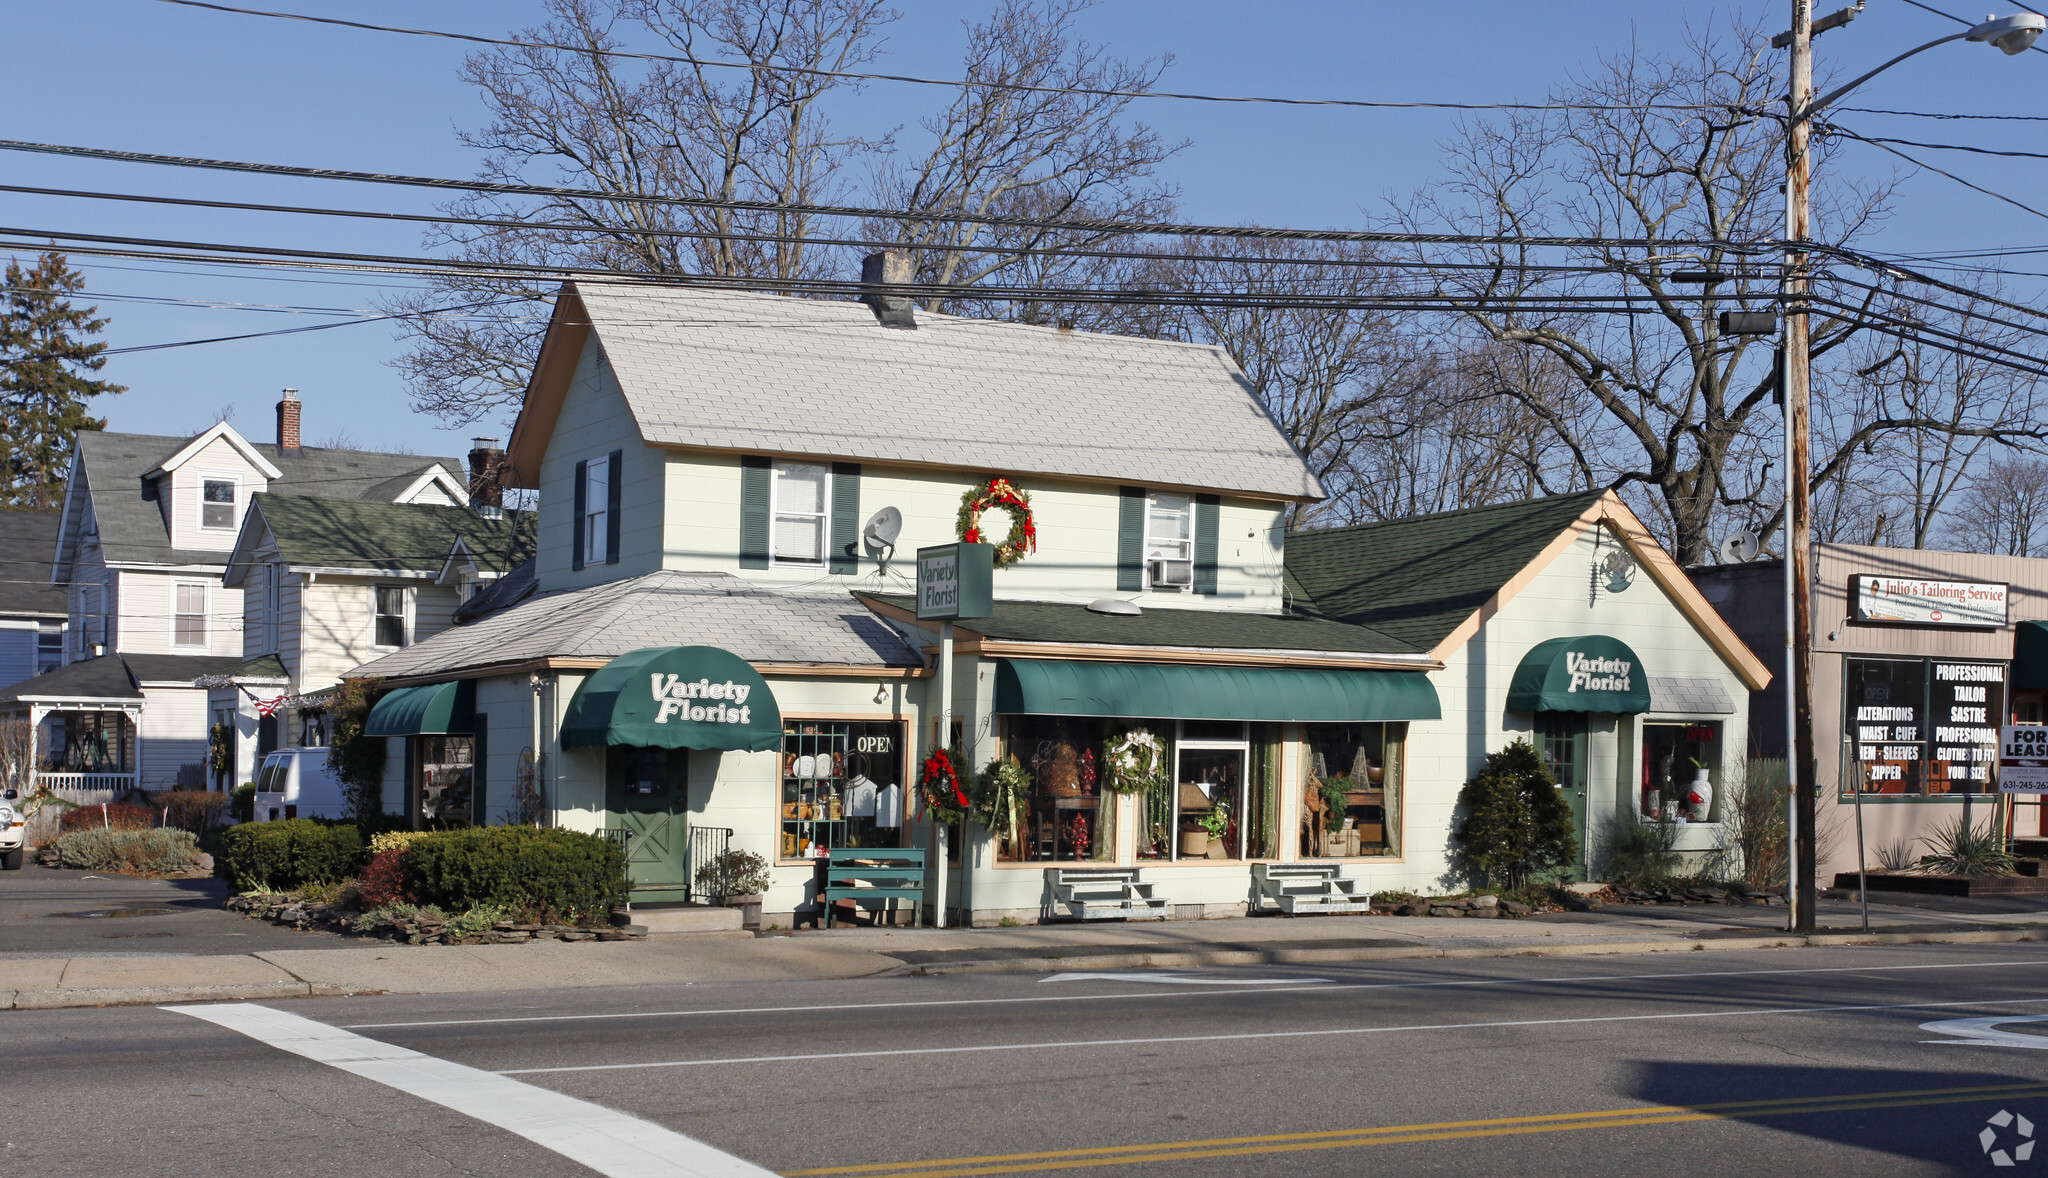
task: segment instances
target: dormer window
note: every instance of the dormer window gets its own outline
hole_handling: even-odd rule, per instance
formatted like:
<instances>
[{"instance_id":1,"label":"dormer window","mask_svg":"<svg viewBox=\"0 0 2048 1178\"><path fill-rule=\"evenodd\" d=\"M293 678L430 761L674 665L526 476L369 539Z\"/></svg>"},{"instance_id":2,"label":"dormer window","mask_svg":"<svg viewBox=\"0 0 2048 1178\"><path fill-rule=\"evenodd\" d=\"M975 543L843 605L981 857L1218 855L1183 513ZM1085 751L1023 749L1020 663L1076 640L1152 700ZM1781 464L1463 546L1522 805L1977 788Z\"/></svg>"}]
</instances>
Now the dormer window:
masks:
<instances>
[{"instance_id":1,"label":"dormer window","mask_svg":"<svg viewBox=\"0 0 2048 1178\"><path fill-rule=\"evenodd\" d=\"M235 511L237 488L236 480L230 478L205 478L202 484L202 504L201 527L209 529L232 529L235 525Z\"/></svg>"}]
</instances>

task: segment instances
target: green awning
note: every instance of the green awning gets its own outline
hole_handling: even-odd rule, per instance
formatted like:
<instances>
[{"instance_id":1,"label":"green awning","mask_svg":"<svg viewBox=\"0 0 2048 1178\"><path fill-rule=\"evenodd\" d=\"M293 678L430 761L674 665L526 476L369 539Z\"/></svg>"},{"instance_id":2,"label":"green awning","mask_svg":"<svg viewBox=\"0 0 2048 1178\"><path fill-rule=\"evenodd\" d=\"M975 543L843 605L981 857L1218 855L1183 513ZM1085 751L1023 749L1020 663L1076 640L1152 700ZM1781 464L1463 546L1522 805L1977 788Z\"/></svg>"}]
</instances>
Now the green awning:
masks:
<instances>
[{"instance_id":1,"label":"green awning","mask_svg":"<svg viewBox=\"0 0 2048 1178\"><path fill-rule=\"evenodd\" d=\"M1006 659L999 662L995 690L996 713L1123 717L1330 722L1439 719L1441 714L1438 698L1425 673L1418 671L1269 668L1021 659Z\"/></svg>"},{"instance_id":2,"label":"green awning","mask_svg":"<svg viewBox=\"0 0 2048 1178\"><path fill-rule=\"evenodd\" d=\"M2048 624L2041 621L2022 621L2016 624L2011 687L2016 690L2031 690L2048 689Z\"/></svg>"},{"instance_id":3,"label":"green awning","mask_svg":"<svg viewBox=\"0 0 2048 1178\"><path fill-rule=\"evenodd\" d=\"M570 699L560 738L563 747L626 746L765 751L780 747L783 727L777 703L763 678L750 665L729 651L710 646L646 647L619 656L587 678Z\"/></svg>"},{"instance_id":4,"label":"green awning","mask_svg":"<svg viewBox=\"0 0 2048 1178\"><path fill-rule=\"evenodd\" d=\"M387 693L374 704L365 725L364 734L370 736L403 736L421 734L465 733L473 731L475 714L475 680L461 680L453 682L402 688Z\"/></svg>"},{"instance_id":5,"label":"green awning","mask_svg":"<svg viewBox=\"0 0 2048 1178\"><path fill-rule=\"evenodd\" d=\"M1512 712L1547 711L1634 714L1651 710L1647 673L1637 655L1624 642L1602 635L1550 639L1533 647L1517 667L1509 687L1506 710Z\"/></svg>"}]
</instances>

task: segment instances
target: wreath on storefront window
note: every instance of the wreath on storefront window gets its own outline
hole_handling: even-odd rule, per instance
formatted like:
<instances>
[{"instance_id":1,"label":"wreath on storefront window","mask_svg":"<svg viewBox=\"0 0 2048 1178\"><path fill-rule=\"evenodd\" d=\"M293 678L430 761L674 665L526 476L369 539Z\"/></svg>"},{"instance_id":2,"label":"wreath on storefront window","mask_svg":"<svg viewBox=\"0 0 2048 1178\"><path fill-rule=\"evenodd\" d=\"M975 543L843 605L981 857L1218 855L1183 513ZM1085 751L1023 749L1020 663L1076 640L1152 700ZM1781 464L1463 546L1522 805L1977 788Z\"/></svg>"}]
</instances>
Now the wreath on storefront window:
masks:
<instances>
[{"instance_id":1,"label":"wreath on storefront window","mask_svg":"<svg viewBox=\"0 0 2048 1178\"><path fill-rule=\"evenodd\" d=\"M1103 783L1106 790L1121 794L1149 793L1164 789L1169 782L1164 742L1144 727L1131 729L1112 739L1105 748Z\"/></svg>"},{"instance_id":2,"label":"wreath on storefront window","mask_svg":"<svg viewBox=\"0 0 2048 1178\"><path fill-rule=\"evenodd\" d=\"M955 760L946 750L936 749L921 762L918 780L919 795L925 809L937 821L949 824L959 820L969 809L971 801L961 784Z\"/></svg>"},{"instance_id":3,"label":"wreath on storefront window","mask_svg":"<svg viewBox=\"0 0 2048 1178\"><path fill-rule=\"evenodd\" d=\"M968 543L985 543L990 542L981 527L981 517L989 508L1000 508L1009 512L1012 519L1010 530L1004 539L995 543L994 565L999 568L1007 566L1037 549L1037 532L1028 494L1018 489L1005 478L992 477L987 482L964 493L957 521L960 539Z\"/></svg>"},{"instance_id":4,"label":"wreath on storefront window","mask_svg":"<svg viewBox=\"0 0 2048 1178\"><path fill-rule=\"evenodd\" d=\"M1013 756L994 759L977 774L973 811L976 820L1002 844L1017 841L1023 829L1033 782L1031 774Z\"/></svg>"}]
</instances>

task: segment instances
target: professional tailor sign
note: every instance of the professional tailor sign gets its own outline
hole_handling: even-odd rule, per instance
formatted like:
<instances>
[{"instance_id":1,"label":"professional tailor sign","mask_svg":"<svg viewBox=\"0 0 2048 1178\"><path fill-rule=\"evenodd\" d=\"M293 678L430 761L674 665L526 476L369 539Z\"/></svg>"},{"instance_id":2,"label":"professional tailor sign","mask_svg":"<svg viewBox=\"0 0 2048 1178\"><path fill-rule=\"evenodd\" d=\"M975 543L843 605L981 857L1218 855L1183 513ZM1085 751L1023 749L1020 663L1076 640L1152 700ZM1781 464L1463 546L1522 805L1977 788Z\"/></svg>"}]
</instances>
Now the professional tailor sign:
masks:
<instances>
[{"instance_id":1,"label":"professional tailor sign","mask_svg":"<svg viewBox=\"0 0 2048 1178\"><path fill-rule=\"evenodd\" d=\"M2005 793L2048 793L2048 726L2035 725L2003 726L2000 730L1999 770L1999 790Z\"/></svg>"},{"instance_id":2,"label":"professional tailor sign","mask_svg":"<svg viewBox=\"0 0 2048 1178\"><path fill-rule=\"evenodd\" d=\"M994 565L994 545L958 542L920 548L917 552L917 617L922 620L988 617L992 609L992 581Z\"/></svg>"},{"instance_id":3,"label":"professional tailor sign","mask_svg":"<svg viewBox=\"0 0 2048 1178\"><path fill-rule=\"evenodd\" d=\"M1998 627L2006 624L2009 588L2006 584L1942 581L1885 575L1861 574L1854 576L1851 587L1852 615L1856 621L1891 624L1967 627Z\"/></svg>"}]
</instances>

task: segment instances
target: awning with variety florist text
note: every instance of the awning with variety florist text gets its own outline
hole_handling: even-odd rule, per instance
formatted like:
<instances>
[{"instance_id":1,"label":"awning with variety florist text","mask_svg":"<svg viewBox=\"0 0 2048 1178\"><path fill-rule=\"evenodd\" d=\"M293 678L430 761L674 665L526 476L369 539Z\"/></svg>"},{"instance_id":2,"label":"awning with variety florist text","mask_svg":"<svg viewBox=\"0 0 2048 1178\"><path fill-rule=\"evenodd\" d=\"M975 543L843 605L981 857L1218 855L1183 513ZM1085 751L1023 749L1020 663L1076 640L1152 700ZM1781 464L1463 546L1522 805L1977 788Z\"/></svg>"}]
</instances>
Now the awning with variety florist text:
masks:
<instances>
[{"instance_id":1,"label":"awning with variety florist text","mask_svg":"<svg viewBox=\"0 0 2048 1178\"><path fill-rule=\"evenodd\" d=\"M1418 671L1192 665L1022 659L1004 659L998 665L995 692L996 713L1151 718L1331 722L1430 720L1442 718L1438 698L1425 673Z\"/></svg>"},{"instance_id":2,"label":"awning with variety florist text","mask_svg":"<svg viewBox=\"0 0 2048 1178\"><path fill-rule=\"evenodd\" d=\"M764 679L748 663L728 651L711 646L646 647L618 656L583 681L570 700L560 736L563 747L625 746L763 751L779 748L783 734L778 704Z\"/></svg>"},{"instance_id":3,"label":"awning with variety florist text","mask_svg":"<svg viewBox=\"0 0 2048 1178\"><path fill-rule=\"evenodd\" d=\"M1634 651L1621 641L1604 635L1553 638L1534 646L1518 665L1510 684L1505 710L1512 712L1544 711L1631 714L1647 712L1651 707L1648 674Z\"/></svg>"},{"instance_id":4,"label":"awning with variety florist text","mask_svg":"<svg viewBox=\"0 0 2048 1178\"><path fill-rule=\"evenodd\" d=\"M365 723L364 736L405 736L425 734L471 733L474 729L475 711L475 680L460 681L400 688L387 693L375 702Z\"/></svg>"}]
</instances>

